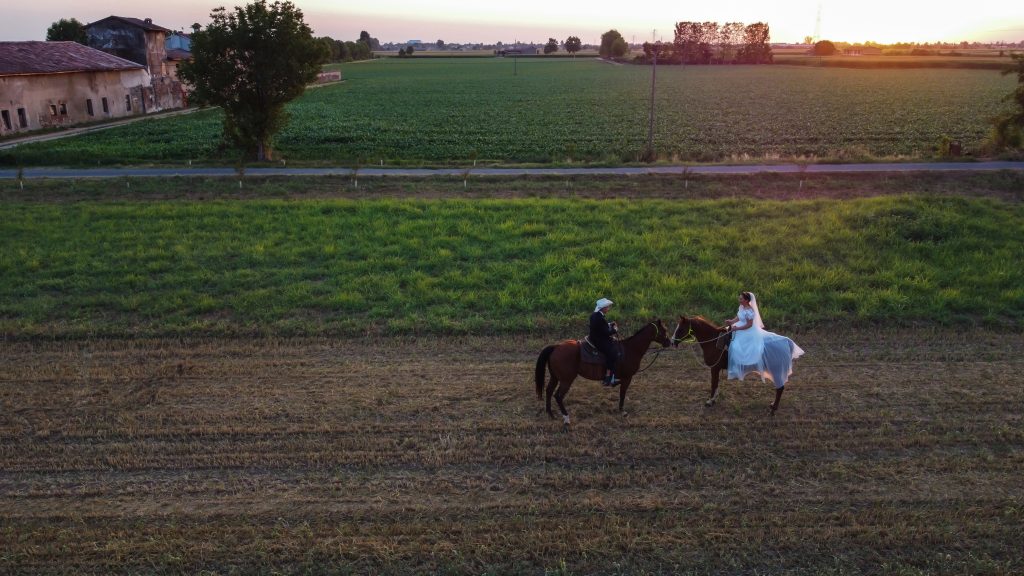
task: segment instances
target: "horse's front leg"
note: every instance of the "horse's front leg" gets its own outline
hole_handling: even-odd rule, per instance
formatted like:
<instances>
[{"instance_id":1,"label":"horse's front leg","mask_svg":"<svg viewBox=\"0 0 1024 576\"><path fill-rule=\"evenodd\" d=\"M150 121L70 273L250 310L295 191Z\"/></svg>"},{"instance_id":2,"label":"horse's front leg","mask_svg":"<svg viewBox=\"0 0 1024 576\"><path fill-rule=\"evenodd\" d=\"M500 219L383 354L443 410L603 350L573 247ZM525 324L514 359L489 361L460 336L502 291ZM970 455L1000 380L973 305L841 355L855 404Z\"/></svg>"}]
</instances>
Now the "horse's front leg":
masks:
<instances>
[{"instance_id":1,"label":"horse's front leg","mask_svg":"<svg viewBox=\"0 0 1024 576\"><path fill-rule=\"evenodd\" d=\"M711 393L709 398L704 404L709 407L712 406L716 403L719 385L720 374L721 370L718 366L711 368Z\"/></svg>"},{"instance_id":2,"label":"horse's front leg","mask_svg":"<svg viewBox=\"0 0 1024 576\"><path fill-rule=\"evenodd\" d=\"M627 378L620 382L620 389L619 410L620 414L625 415L627 414L624 410L624 402L628 388L631 382L631 378Z\"/></svg>"}]
</instances>

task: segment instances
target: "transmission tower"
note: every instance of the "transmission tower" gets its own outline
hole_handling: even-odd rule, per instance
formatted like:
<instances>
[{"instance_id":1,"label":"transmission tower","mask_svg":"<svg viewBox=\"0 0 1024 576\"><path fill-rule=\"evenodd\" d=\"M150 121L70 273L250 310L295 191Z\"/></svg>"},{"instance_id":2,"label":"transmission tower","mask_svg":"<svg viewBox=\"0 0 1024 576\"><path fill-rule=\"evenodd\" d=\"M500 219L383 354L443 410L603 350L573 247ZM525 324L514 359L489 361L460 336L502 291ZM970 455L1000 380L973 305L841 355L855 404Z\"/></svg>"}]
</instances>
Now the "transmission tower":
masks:
<instances>
[{"instance_id":1,"label":"transmission tower","mask_svg":"<svg viewBox=\"0 0 1024 576\"><path fill-rule=\"evenodd\" d=\"M815 29L813 39L815 44L816 43L821 40L821 23L822 3L818 2L817 13Z\"/></svg>"}]
</instances>

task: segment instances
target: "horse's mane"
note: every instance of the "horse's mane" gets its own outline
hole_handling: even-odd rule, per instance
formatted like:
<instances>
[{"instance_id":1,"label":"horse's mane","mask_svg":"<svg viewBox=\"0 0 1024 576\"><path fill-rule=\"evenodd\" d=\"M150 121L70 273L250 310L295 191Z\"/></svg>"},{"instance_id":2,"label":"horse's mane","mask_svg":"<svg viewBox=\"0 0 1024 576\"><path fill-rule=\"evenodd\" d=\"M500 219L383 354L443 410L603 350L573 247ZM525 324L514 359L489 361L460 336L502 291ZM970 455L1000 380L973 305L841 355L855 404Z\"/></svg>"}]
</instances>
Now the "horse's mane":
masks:
<instances>
[{"instance_id":1,"label":"horse's mane","mask_svg":"<svg viewBox=\"0 0 1024 576\"><path fill-rule=\"evenodd\" d=\"M644 323L642 327L633 334L625 340L630 340L636 337L647 328L648 325L654 324L656 327L656 336L657 334L657 325L660 319L654 319Z\"/></svg>"},{"instance_id":2,"label":"horse's mane","mask_svg":"<svg viewBox=\"0 0 1024 576\"><path fill-rule=\"evenodd\" d=\"M708 320L704 317L700 315L688 317L691 323L696 322L703 324L716 330L721 330L721 327L714 323Z\"/></svg>"}]
</instances>

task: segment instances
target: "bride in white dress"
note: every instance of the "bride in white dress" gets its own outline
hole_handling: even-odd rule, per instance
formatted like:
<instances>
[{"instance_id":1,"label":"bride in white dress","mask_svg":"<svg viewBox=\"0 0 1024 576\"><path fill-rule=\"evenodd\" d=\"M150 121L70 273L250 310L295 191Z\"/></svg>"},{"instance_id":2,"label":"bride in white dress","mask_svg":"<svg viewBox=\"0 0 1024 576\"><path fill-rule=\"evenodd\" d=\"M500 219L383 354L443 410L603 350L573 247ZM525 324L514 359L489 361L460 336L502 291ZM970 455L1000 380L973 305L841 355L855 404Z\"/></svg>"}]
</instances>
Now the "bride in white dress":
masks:
<instances>
[{"instance_id":1,"label":"bride in white dress","mask_svg":"<svg viewBox=\"0 0 1024 576\"><path fill-rule=\"evenodd\" d=\"M748 374L754 373L760 376L762 380L768 379L774 383L776 390L775 400L770 407L773 413L778 408L784 388L792 371L792 361L805 353L789 338L765 330L754 293L742 292L739 296L739 308L736 317L725 321L733 336L728 349L728 378L741 380Z\"/></svg>"}]
</instances>

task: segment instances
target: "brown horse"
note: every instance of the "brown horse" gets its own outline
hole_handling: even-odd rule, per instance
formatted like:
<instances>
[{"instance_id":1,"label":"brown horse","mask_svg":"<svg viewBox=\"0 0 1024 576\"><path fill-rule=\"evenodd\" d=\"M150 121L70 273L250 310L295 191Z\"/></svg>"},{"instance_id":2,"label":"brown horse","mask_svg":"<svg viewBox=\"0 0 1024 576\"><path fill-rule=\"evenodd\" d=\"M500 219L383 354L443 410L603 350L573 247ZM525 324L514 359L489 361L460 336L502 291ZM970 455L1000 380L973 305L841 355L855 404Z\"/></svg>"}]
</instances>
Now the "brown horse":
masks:
<instances>
[{"instance_id":1,"label":"brown horse","mask_svg":"<svg viewBox=\"0 0 1024 576\"><path fill-rule=\"evenodd\" d=\"M675 346L691 338L695 339L695 343L699 344L702 350L704 365L711 370L711 397L705 402L705 406L711 406L716 402L719 384L720 372L728 368L728 349L718 349L717 343L718 339L726 335L726 328L717 326L701 316L688 317L681 315L676 328L671 339Z\"/></svg>"},{"instance_id":2,"label":"brown horse","mask_svg":"<svg viewBox=\"0 0 1024 576\"><path fill-rule=\"evenodd\" d=\"M548 346L542 350L536 362L535 381L538 400L542 397L544 385L544 371L546 366L551 376L547 386L546 405L548 415L554 418L551 406L551 399L554 394L565 424L569 425L570 417L564 403L564 399L577 375L589 380L604 380L605 368L603 364L585 364L580 361L580 350L581 342L577 340L567 340L558 344ZM656 341L666 347L671 345L668 335L667 328L660 318L647 324L635 334L622 341L624 353L617 366L616 375L620 381L619 411L622 411L626 394L632 379L639 370L641 359L648 350L652 341Z\"/></svg>"},{"instance_id":3,"label":"brown horse","mask_svg":"<svg viewBox=\"0 0 1024 576\"><path fill-rule=\"evenodd\" d=\"M694 339L691 343L700 345L703 355L703 364L711 370L711 394L705 405L711 407L717 400L720 372L728 369L728 348L719 349L718 339L728 334L725 328L716 325L701 316L688 317L680 315L679 321L671 339L674 345ZM777 410L784 388L777 388L775 401L770 407L772 414Z\"/></svg>"}]
</instances>

